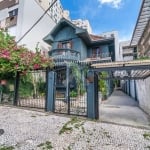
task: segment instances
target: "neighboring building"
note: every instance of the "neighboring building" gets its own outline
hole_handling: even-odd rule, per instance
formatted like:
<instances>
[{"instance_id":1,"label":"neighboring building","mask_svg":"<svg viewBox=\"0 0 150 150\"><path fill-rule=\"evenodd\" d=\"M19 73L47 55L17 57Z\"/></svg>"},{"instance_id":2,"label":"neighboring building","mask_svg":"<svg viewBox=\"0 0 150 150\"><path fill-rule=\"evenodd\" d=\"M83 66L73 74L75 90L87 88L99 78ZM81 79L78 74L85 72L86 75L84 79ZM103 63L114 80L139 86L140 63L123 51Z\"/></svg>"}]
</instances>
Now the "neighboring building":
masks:
<instances>
[{"instance_id":1,"label":"neighboring building","mask_svg":"<svg viewBox=\"0 0 150 150\"><path fill-rule=\"evenodd\" d=\"M132 60L137 58L136 47L132 46L130 46L130 41L122 41L124 42L120 42L119 45L119 52L122 58L120 58L124 61L127 61Z\"/></svg>"},{"instance_id":2,"label":"neighboring building","mask_svg":"<svg viewBox=\"0 0 150 150\"><path fill-rule=\"evenodd\" d=\"M122 57L120 53L119 52L119 40L118 31L112 31L108 32L105 32L99 35L104 37L107 38L114 38L115 42L113 43L115 48L115 60L117 61L121 61L121 57Z\"/></svg>"},{"instance_id":3,"label":"neighboring building","mask_svg":"<svg viewBox=\"0 0 150 150\"><path fill-rule=\"evenodd\" d=\"M142 3L138 18L136 23L134 31L132 37L131 41L130 46L135 46L137 49L138 57L150 57L150 0L143 0ZM143 110L149 114L150 114L150 105L149 101L150 99L149 95L150 89L150 77L149 77L144 80L136 80L134 84L130 83L130 87L128 90L128 92L130 88L130 92L132 96L133 95L139 103L139 105ZM136 93L132 92L134 88L136 88Z\"/></svg>"},{"instance_id":4,"label":"neighboring building","mask_svg":"<svg viewBox=\"0 0 150 150\"><path fill-rule=\"evenodd\" d=\"M92 29L90 24L88 20L84 20L79 19L75 20L72 20L72 23L78 27L85 29L89 32L87 33L92 33Z\"/></svg>"},{"instance_id":5,"label":"neighboring building","mask_svg":"<svg viewBox=\"0 0 150 150\"><path fill-rule=\"evenodd\" d=\"M149 48L148 44L149 42L149 34L150 30L149 32L150 24L149 22L150 18L150 0L143 0L142 3L138 18L135 26L131 41L130 45L133 46L137 46L137 50L140 56L141 55L145 55L147 53L145 53Z\"/></svg>"},{"instance_id":6,"label":"neighboring building","mask_svg":"<svg viewBox=\"0 0 150 150\"><path fill-rule=\"evenodd\" d=\"M149 57L150 57L150 18L145 28L141 38L140 39L137 46L138 46L138 53L139 57L146 57L144 56Z\"/></svg>"},{"instance_id":7,"label":"neighboring building","mask_svg":"<svg viewBox=\"0 0 150 150\"><path fill-rule=\"evenodd\" d=\"M3 28L7 28L9 33L13 36L14 36L16 41L18 41L31 27L39 18L39 17L43 15L44 11L41 7L37 2L36 0L29 0L31 1L23 0L1 0L0 3L0 27ZM39 42L39 48L41 48L43 50L47 50L49 49L49 45L46 44L42 39L55 25L56 24L51 18L47 13L42 19L26 36L17 44L22 45L24 44L28 49L34 50L38 42Z\"/></svg>"},{"instance_id":8,"label":"neighboring building","mask_svg":"<svg viewBox=\"0 0 150 150\"><path fill-rule=\"evenodd\" d=\"M63 10L62 4L61 4L60 0L57 0L53 6L54 7L51 7L49 11L48 12L48 13L51 17L55 23L58 23L61 18L63 17L67 19L70 19L69 15L69 11L67 10ZM44 10L47 10L49 7L54 1L55 0L36 0L42 7Z\"/></svg>"},{"instance_id":9,"label":"neighboring building","mask_svg":"<svg viewBox=\"0 0 150 150\"><path fill-rule=\"evenodd\" d=\"M80 28L76 26L70 21L64 18L62 18L58 24L55 27L44 39L45 42L51 45L52 45L52 49L49 51L49 55L53 57L54 59L63 58L63 59L92 61L99 60L115 61L115 46L114 41L115 43L115 38L113 37L109 37L109 38L96 35L89 34L85 29Z\"/></svg>"}]
</instances>

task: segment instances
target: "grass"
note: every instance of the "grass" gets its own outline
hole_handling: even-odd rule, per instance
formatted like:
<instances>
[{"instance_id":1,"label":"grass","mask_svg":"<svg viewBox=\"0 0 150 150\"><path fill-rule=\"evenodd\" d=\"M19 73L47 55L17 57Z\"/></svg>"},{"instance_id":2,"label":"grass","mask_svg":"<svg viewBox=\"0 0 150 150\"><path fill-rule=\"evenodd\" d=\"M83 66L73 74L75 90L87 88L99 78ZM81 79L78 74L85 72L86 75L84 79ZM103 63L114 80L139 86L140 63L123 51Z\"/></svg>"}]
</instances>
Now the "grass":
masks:
<instances>
[{"instance_id":1,"label":"grass","mask_svg":"<svg viewBox=\"0 0 150 150\"><path fill-rule=\"evenodd\" d=\"M145 139L150 140L150 133L144 133L143 136Z\"/></svg>"},{"instance_id":2,"label":"grass","mask_svg":"<svg viewBox=\"0 0 150 150\"><path fill-rule=\"evenodd\" d=\"M42 149L43 150L52 150L53 147L51 142L49 141L44 142L46 143L42 143L38 145L37 146L37 147L41 147Z\"/></svg>"},{"instance_id":3,"label":"grass","mask_svg":"<svg viewBox=\"0 0 150 150\"><path fill-rule=\"evenodd\" d=\"M0 150L13 150L16 149L12 146L0 146Z\"/></svg>"},{"instance_id":4,"label":"grass","mask_svg":"<svg viewBox=\"0 0 150 150\"><path fill-rule=\"evenodd\" d=\"M60 131L59 132L60 135L64 133L71 133L72 132L74 128L79 129L81 129L84 134L85 132L85 130L83 126L84 122L77 118L78 117L75 117L71 118L71 120L64 124Z\"/></svg>"}]
</instances>

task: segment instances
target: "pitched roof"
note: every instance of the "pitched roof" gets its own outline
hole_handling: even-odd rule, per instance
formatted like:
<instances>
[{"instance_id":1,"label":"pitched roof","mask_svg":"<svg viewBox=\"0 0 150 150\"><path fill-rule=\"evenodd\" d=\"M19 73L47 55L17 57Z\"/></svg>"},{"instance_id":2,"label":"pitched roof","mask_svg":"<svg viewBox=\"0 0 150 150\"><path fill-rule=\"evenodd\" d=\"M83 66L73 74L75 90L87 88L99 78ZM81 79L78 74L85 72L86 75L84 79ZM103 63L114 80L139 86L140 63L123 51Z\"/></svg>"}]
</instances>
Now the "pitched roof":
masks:
<instances>
[{"instance_id":1,"label":"pitched roof","mask_svg":"<svg viewBox=\"0 0 150 150\"><path fill-rule=\"evenodd\" d=\"M70 21L64 18L62 18L56 25L49 34L45 37L44 38L43 40L47 43L49 44L53 43L54 39L53 38L56 33L57 35L57 31L58 33L64 26L68 26L68 25L75 29L75 34L77 35L84 40L87 44L87 45L97 43L112 41L115 38L109 37L111 38L106 38L101 36L90 34L88 33L86 29L81 28L75 25Z\"/></svg>"}]
</instances>

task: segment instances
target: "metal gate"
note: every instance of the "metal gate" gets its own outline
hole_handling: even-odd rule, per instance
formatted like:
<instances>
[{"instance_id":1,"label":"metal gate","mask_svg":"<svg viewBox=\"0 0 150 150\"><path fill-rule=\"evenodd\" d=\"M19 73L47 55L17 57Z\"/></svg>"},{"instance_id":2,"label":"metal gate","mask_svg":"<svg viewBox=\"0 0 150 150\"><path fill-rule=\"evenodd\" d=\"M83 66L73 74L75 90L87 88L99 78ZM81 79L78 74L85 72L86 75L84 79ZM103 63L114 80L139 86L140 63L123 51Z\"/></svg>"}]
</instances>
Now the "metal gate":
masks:
<instances>
[{"instance_id":1,"label":"metal gate","mask_svg":"<svg viewBox=\"0 0 150 150\"><path fill-rule=\"evenodd\" d=\"M55 86L56 91L55 93L54 112L59 113L83 116L86 116L87 114L87 94L85 80L84 75L83 75L81 70L78 68L78 78L71 67L65 66L60 67L60 66L55 69L56 74L55 81Z\"/></svg>"}]
</instances>

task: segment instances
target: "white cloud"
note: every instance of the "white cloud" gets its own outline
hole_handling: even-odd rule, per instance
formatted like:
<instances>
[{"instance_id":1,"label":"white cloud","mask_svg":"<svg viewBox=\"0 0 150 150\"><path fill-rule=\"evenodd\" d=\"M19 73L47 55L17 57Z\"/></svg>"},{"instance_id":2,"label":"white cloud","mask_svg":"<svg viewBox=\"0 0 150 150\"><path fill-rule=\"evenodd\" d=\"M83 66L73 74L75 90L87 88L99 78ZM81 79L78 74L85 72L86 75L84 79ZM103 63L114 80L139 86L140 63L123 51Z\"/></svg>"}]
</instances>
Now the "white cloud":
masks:
<instances>
[{"instance_id":1,"label":"white cloud","mask_svg":"<svg viewBox=\"0 0 150 150\"><path fill-rule=\"evenodd\" d=\"M120 8L121 5L123 0L97 0L101 3L99 4L106 4L110 5L114 8Z\"/></svg>"}]
</instances>

